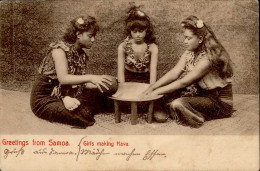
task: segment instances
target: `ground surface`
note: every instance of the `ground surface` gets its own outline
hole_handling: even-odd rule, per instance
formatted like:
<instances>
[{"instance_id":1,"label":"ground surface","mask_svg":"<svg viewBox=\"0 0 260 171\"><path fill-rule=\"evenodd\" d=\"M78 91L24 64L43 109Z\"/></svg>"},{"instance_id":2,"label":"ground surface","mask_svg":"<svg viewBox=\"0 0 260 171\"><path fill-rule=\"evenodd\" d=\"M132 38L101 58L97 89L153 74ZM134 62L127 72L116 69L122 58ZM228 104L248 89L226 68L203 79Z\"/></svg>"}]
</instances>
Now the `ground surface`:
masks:
<instances>
[{"instance_id":1,"label":"ground surface","mask_svg":"<svg viewBox=\"0 0 260 171\"><path fill-rule=\"evenodd\" d=\"M106 134L113 135L117 134L134 135L255 135L259 133L259 95L234 94L234 108L236 111L231 118L220 119L206 122L201 128L196 129L179 125L170 118L166 123L156 123L148 124L145 120L143 115L140 115L137 125L130 125L130 114L122 114L122 122L115 124L114 113L100 114L95 116L96 121L95 125L86 129L76 129L69 126L56 123L52 123L39 119L31 112L29 103L30 97L30 92L22 92L5 90L1 89L0 92L0 129L1 134L38 134L42 135L46 134L67 135L85 135L94 134L101 135Z\"/></svg>"}]
</instances>

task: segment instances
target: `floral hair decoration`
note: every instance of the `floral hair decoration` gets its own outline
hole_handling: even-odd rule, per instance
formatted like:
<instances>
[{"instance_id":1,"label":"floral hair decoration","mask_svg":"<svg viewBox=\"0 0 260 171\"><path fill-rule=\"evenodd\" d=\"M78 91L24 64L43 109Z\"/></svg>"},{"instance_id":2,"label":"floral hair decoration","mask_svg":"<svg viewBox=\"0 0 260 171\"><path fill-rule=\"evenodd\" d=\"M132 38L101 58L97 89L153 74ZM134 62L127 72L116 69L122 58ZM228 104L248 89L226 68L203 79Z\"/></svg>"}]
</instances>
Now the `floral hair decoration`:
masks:
<instances>
[{"instance_id":1,"label":"floral hair decoration","mask_svg":"<svg viewBox=\"0 0 260 171\"><path fill-rule=\"evenodd\" d=\"M191 20L187 20L180 25L184 27L186 23L188 23L192 25L196 28L200 28L199 29L203 27L204 27L204 22L202 20L198 19L199 20L195 20L197 21L195 22Z\"/></svg>"},{"instance_id":2,"label":"floral hair decoration","mask_svg":"<svg viewBox=\"0 0 260 171\"><path fill-rule=\"evenodd\" d=\"M81 17L79 18L78 19L76 22L81 25L84 24L84 21Z\"/></svg>"},{"instance_id":3,"label":"floral hair decoration","mask_svg":"<svg viewBox=\"0 0 260 171\"><path fill-rule=\"evenodd\" d=\"M95 30L94 32L98 31L99 29L97 25L95 27L96 22L95 18L90 16L80 16L80 17L74 20L72 24L74 25L72 26L75 26L77 30L82 30L80 31L89 30L91 28Z\"/></svg>"},{"instance_id":4,"label":"floral hair decoration","mask_svg":"<svg viewBox=\"0 0 260 171\"><path fill-rule=\"evenodd\" d=\"M83 16L79 17L80 18L76 19L75 24L79 26L80 27L85 27L92 24L96 22L94 17L89 16L87 17L81 17Z\"/></svg>"},{"instance_id":5,"label":"floral hair decoration","mask_svg":"<svg viewBox=\"0 0 260 171\"><path fill-rule=\"evenodd\" d=\"M197 28L202 28L204 25L203 21L201 20L197 20L196 25Z\"/></svg>"},{"instance_id":6,"label":"floral hair decoration","mask_svg":"<svg viewBox=\"0 0 260 171\"><path fill-rule=\"evenodd\" d=\"M145 13L144 11L143 13L142 9L141 11L142 5L138 6L135 5L135 3L130 3L130 7L127 12L128 16L128 17L132 16L147 17Z\"/></svg>"},{"instance_id":7,"label":"floral hair decoration","mask_svg":"<svg viewBox=\"0 0 260 171\"><path fill-rule=\"evenodd\" d=\"M145 17L145 13L143 11L139 10L137 12L138 15L143 17L144 15Z\"/></svg>"}]
</instances>

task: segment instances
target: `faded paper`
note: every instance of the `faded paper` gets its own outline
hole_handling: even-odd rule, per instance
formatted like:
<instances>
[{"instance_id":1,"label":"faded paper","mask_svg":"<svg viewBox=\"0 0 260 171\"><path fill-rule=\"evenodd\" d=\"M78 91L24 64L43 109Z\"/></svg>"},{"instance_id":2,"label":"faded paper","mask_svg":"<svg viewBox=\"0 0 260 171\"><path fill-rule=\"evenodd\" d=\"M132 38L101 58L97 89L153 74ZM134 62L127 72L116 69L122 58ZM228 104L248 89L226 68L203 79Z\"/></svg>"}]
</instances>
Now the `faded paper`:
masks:
<instances>
[{"instance_id":1,"label":"faded paper","mask_svg":"<svg viewBox=\"0 0 260 171\"><path fill-rule=\"evenodd\" d=\"M96 39L95 45L89 53L90 57L89 69L90 73L116 75L116 59L117 47L124 38L123 31L123 19L130 1L118 0L113 1L105 0L96 1L88 0L75 1L0 1L1 11L1 94L0 103L1 152L0 169L4 170L259 170L259 164L259 70L259 17L258 2L253 0L199 0L191 1L151 0L135 1L137 5L143 5L143 9L150 17L155 28L159 50L158 79L175 65L179 57L183 53L182 36L180 25L180 21L190 15L195 15L211 25L215 34L229 53L236 67L233 82L235 105L236 113L232 118L207 122L200 129L192 129L178 125L170 119L167 123L156 123L148 124L143 116L139 118L137 125L131 125L129 115L124 115L122 123L115 123L113 114L97 116L97 123L92 127L85 130L77 130L61 124L49 123L34 116L30 110L29 101L31 85L36 75L36 70L45 52L45 47L52 41L60 38L69 20L83 13L87 13L96 17L102 28Z\"/></svg>"}]
</instances>

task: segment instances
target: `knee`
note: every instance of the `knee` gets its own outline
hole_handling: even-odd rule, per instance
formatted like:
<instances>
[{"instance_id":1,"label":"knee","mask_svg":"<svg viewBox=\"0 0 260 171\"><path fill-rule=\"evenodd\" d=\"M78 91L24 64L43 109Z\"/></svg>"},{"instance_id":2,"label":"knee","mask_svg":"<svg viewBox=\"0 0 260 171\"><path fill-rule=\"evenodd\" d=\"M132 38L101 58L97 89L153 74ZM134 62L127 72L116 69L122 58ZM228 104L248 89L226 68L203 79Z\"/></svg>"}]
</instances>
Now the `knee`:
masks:
<instances>
[{"instance_id":1,"label":"knee","mask_svg":"<svg viewBox=\"0 0 260 171\"><path fill-rule=\"evenodd\" d=\"M172 102L171 101L170 107L173 111L177 111L182 109L184 107L184 103L182 99L179 98L177 99Z\"/></svg>"}]
</instances>

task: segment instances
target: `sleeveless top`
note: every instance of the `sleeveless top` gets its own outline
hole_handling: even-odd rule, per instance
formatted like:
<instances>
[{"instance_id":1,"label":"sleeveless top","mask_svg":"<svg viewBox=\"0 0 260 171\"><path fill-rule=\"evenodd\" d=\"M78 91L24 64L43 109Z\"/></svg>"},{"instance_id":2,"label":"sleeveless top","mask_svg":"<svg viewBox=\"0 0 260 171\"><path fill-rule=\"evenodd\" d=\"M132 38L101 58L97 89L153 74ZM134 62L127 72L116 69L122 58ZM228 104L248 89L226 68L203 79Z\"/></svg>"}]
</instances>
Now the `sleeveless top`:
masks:
<instances>
[{"instance_id":1,"label":"sleeveless top","mask_svg":"<svg viewBox=\"0 0 260 171\"><path fill-rule=\"evenodd\" d=\"M203 89L207 90L211 90L219 87L222 88L226 86L230 83L231 83L231 78L224 78L226 79L221 78L217 72L213 69L211 69L204 77L197 82L198 85ZM197 64L200 60L206 58L209 60L209 57L207 53L206 52L202 52L196 57L195 58L194 52L189 51L185 51L183 55L184 56L185 56L186 61L186 65L184 69L184 72L188 73L188 72L192 71Z\"/></svg>"},{"instance_id":2,"label":"sleeveless top","mask_svg":"<svg viewBox=\"0 0 260 171\"><path fill-rule=\"evenodd\" d=\"M149 46L151 45L147 44L146 52L145 50L144 56L139 58L135 56L132 46L132 44L129 37L128 36L125 40L125 64L130 68L132 68L138 72L147 72L145 71L149 70L150 59L151 57L151 52L149 50Z\"/></svg>"},{"instance_id":3,"label":"sleeveless top","mask_svg":"<svg viewBox=\"0 0 260 171\"><path fill-rule=\"evenodd\" d=\"M52 50L55 49L61 49L65 52L68 63L68 74L75 75L82 75L86 74L86 63L88 59L88 57L86 53L81 53L83 54L79 55L73 44L70 44L66 42L62 41L58 41L50 44L48 50L47 54L40 65L39 69L38 70L39 73L52 79L57 79L57 75L55 67L55 63L53 58L52 55ZM56 86L55 86L52 93L52 96L55 96L59 98L61 97L61 93L60 88L61 90L61 84L60 84ZM80 84L76 85L72 85L72 88L77 89L75 96L81 94L82 90L84 84Z\"/></svg>"}]
</instances>

